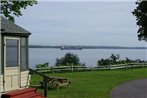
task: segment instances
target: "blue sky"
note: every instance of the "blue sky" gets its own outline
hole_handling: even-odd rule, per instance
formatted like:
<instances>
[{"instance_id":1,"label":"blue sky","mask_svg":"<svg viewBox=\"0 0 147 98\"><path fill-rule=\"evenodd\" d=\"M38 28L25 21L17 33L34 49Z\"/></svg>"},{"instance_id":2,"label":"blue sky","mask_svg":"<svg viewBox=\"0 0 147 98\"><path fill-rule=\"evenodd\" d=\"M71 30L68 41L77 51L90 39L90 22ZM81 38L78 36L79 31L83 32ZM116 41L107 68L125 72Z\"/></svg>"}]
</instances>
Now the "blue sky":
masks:
<instances>
[{"instance_id":1,"label":"blue sky","mask_svg":"<svg viewBox=\"0 0 147 98\"><path fill-rule=\"evenodd\" d=\"M145 46L145 42L143 41L138 41L137 35L137 31L138 27L136 26L136 22L135 18L131 13L135 7L135 0L123 0L123 2L118 0L105 0L92 0L91 2L87 0L81 0L76 2L71 0L54 0L56 1L49 0L48 2L44 0L45 1L40 1L38 4L31 7L29 7L25 10L23 10L23 16L19 17L16 17L16 24L17 24L30 31L32 34L30 37L30 44L49 45L95 45L102 46L100 45L117 46Z\"/></svg>"}]
</instances>

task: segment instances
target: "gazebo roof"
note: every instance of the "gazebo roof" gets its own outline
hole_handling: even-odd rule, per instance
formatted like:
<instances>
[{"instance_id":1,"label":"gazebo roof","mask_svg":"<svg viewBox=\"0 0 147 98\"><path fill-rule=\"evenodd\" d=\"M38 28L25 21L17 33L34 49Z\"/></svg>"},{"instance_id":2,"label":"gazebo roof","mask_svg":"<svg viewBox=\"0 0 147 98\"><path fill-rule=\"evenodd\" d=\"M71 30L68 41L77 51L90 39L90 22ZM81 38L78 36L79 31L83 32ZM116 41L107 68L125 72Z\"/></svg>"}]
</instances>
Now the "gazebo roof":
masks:
<instances>
[{"instance_id":1,"label":"gazebo roof","mask_svg":"<svg viewBox=\"0 0 147 98\"><path fill-rule=\"evenodd\" d=\"M5 35L16 35L23 36L27 36L31 34L30 32L26 30L12 22L8 20L1 16L0 17L1 24L0 25L1 29L1 33Z\"/></svg>"}]
</instances>

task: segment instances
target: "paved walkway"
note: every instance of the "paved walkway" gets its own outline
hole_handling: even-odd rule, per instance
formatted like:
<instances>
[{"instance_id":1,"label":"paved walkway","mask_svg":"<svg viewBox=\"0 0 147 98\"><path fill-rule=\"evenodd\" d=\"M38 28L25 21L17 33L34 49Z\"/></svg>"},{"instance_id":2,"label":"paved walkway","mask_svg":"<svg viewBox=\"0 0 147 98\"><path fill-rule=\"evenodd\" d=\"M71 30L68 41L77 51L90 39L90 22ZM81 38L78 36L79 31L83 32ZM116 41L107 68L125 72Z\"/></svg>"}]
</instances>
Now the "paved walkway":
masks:
<instances>
[{"instance_id":1,"label":"paved walkway","mask_svg":"<svg viewBox=\"0 0 147 98\"><path fill-rule=\"evenodd\" d=\"M111 98L147 98L147 79L142 79L138 80L135 80L127 82L115 88L111 91Z\"/></svg>"}]
</instances>

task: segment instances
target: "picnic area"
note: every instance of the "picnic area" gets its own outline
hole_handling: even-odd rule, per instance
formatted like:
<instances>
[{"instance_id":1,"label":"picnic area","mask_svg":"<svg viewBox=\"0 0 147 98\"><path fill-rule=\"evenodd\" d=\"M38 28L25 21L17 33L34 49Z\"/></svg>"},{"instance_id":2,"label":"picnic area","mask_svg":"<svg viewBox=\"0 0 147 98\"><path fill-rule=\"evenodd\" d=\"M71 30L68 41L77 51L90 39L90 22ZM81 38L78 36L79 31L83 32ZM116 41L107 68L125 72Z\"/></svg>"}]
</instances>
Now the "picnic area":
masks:
<instances>
[{"instance_id":1,"label":"picnic area","mask_svg":"<svg viewBox=\"0 0 147 98\"><path fill-rule=\"evenodd\" d=\"M56 77L54 78L48 79L51 81L56 81L60 77L62 77L61 80L67 79L71 83L69 87L62 87L62 86L57 89L57 87L53 88L49 86L48 89L48 97L51 98L111 98L111 90L120 85L128 81L133 80L147 78L147 68L138 68L134 69L125 70L121 69L117 70L112 70L94 71L76 72L58 73L51 74L53 73L45 74L50 77ZM43 80L41 76L34 74L32 74L31 79L31 85L40 85L38 88L39 91L43 93L43 88L40 82ZM66 83L68 83L67 81ZM43 83L42 85L43 86Z\"/></svg>"}]
</instances>

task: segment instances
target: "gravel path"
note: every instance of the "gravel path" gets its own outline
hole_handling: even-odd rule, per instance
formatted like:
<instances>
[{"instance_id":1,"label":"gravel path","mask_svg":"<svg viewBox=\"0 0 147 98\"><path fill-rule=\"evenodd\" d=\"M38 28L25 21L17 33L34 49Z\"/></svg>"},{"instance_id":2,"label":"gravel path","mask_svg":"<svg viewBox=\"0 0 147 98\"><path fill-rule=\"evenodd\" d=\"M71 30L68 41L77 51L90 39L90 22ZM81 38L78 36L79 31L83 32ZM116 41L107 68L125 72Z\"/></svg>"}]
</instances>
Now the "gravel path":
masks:
<instances>
[{"instance_id":1,"label":"gravel path","mask_svg":"<svg viewBox=\"0 0 147 98\"><path fill-rule=\"evenodd\" d=\"M142 79L138 80L135 80L127 82L115 88L111 91L111 98L147 98L147 79Z\"/></svg>"}]
</instances>

